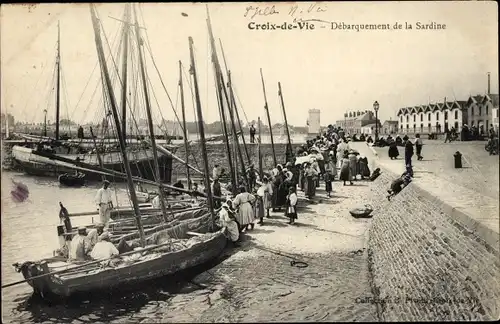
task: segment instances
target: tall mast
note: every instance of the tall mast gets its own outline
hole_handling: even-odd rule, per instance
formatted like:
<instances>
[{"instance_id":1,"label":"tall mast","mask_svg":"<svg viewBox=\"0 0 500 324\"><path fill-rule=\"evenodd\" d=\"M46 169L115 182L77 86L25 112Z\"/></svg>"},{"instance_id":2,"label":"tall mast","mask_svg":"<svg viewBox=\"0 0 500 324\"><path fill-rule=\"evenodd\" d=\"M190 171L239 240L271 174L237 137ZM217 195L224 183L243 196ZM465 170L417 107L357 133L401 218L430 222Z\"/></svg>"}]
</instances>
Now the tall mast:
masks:
<instances>
[{"instance_id":1,"label":"tall mast","mask_svg":"<svg viewBox=\"0 0 500 324\"><path fill-rule=\"evenodd\" d=\"M279 95L282 108L284 117L285 127L286 129L288 142L287 147L286 154L287 158L287 162L291 160L292 159L292 155L293 153L291 140L287 121L287 117L284 102L281 86L280 82L278 82L278 95Z\"/></svg>"},{"instance_id":2,"label":"tall mast","mask_svg":"<svg viewBox=\"0 0 500 324\"><path fill-rule=\"evenodd\" d=\"M261 120L259 116L258 118L258 151L259 167L259 171L260 177L262 180L263 176L263 165L262 161L261 142Z\"/></svg>"},{"instance_id":3,"label":"tall mast","mask_svg":"<svg viewBox=\"0 0 500 324\"><path fill-rule=\"evenodd\" d=\"M103 169L104 167L99 151L99 149L96 142L92 127L90 127L90 132L94 146L95 150L96 150L96 154L99 165L99 167ZM103 181L107 179L103 173L102 178Z\"/></svg>"},{"instance_id":4,"label":"tall mast","mask_svg":"<svg viewBox=\"0 0 500 324\"><path fill-rule=\"evenodd\" d=\"M248 164L251 164L251 161L249 153L246 144L246 142L243 131L239 114L237 106L235 100L232 83L229 79L230 75L227 64L224 51L222 45L222 41L219 39L221 50L222 55L224 63L226 70L226 74L228 74L228 78L229 86L228 86L230 94L232 106L236 114L236 118L238 122L239 129L241 133L241 137L243 144Z\"/></svg>"},{"instance_id":5,"label":"tall mast","mask_svg":"<svg viewBox=\"0 0 500 324\"><path fill-rule=\"evenodd\" d=\"M193 81L195 93L196 107L198 119L198 129L199 129L203 159L205 175L205 184L206 190L209 209L211 213L212 217L212 223L215 223L215 215L213 207L213 201L212 192L210 184L209 168L208 163L206 145L205 135L204 128L204 121L201 106L197 77L194 57L193 48L193 41L192 37L189 37L189 45L190 53L191 67L190 71L193 77Z\"/></svg>"},{"instance_id":6,"label":"tall mast","mask_svg":"<svg viewBox=\"0 0 500 324\"><path fill-rule=\"evenodd\" d=\"M155 136L154 132L154 128L152 119L151 108L148 91L143 57L141 47L143 43L140 34L139 25L138 23L136 7L134 5L135 27L135 32L136 36L139 55L139 62L145 102L148 122L148 126L151 139L150 138L152 149L154 166L155 170L155 174L156 182L159 183L161 182L159 165L158 160L158 156ZM167 218L167 210L165 204L164 190L160 184L159 189L160 206L166 222Z\"/></svg>"},{"instance_id":7,"label":"tall mast","mask_svg":"<svg viewBox=\"0 0 500 324\"><path fill-rule=\"evenodd\" d=\"M234 175L234 173L231 156L231 151L229 143L225 114L224 107L224 103L222 95L223 90L227 100L227 94L225 90L223 75L221 73L220 65L218 60L216 47L211 25L210 18L207 5L207 23L212 51L212 60L215 73L215 79L219 97L220 103L221 120L223 127L225 138L226 147L228 158L229 166L231 171L233 187L233 194L235 194L238 182Z\"/></svg>"},{"instance_id":8,"label":"tall mast","mask_svg":"<svg viewBox=\"0 0 500 324\"><path fill-rule=\"evenodd\" d=\"M95 37L96 47L100 65L104 75L104 82L108 92L110 104L116 128L118 134L122 134L121 130L121 126L118 114L116 100L113 89L106 62L101 39L99 22L95 12L94 6L90 3L90 8ZM125 149L125 144L122 136L118 136L119 145L127 177L127 183L131 198L132 203L134 210L136 222L140 238L141 246L144 248L145 244L144 232L142 224L140 210L137 202L137 198L132 177L131 169Z\"/></svg>"},{"instance_id":9,"label":"tall mast","mask_svg":"<svg viewBox=\"0 0 500 324\"><path fill-rule=\"evenodd\" d=\"M241 148L240 148L238 139L236 126L234 120L233 112L234 106L232 103L231 98L227 98L228 106L233 132L233 136L236 148L239 158L241 162L241 167L244 178L248 186L249 185L248 178L247 180L246 170L242 153ZM232 72L228 71L228 85L229 91L231 88L231 73Z\"/></svg>"},{"instance_id":10,"label":"tall mast","mask_svg":"<svg viewBox=\"0 0 500 324\"><path fill-rule=\"evenodd\" d=\"M127 111L126 113L127 105L127 86L128 52L129 33L130 21L130 4L126 4L125 7L124 19L123 36L123 40L124 44L122 58L122 82L121 105L122 129L123 133L122 135L126 144L126 136L127 132L126 125Z\"/></svg>"},{"instance_id":11,"label":"tall mast","mask_svg":"<svg viewBox=\"0 0 500 324\"><path fill-rule=\"evenodd\" d=\"M59 140L59 133L60 111L60 67L61 63L60 52L60 25L58 20L58 40L57 53L57 57L56 61L57 61L56 91L56 122L55 137L56 141Z\"/></svg>"},{"instance_id":12,"label":"tall mast","mask_svg":"<svg viewBox=\"0 0 500 324\"><path fill-rule=\"evenodd\" d=\"M273 157L274 166L277 166L277 161L275 151L273 135L272 130L272 126L269 112L267 98L264 80L263 76L262 69L260 69L263 91L264 95L265 105L264 107L266 112L269 126L270 135Z\"/></svg>"},{"instance_id":13,"label":"tall mast","mask_svg":"<svg viewBox=\"0 0 500 324\"><path fill-rule=\"evenodd\" d=\"M191 190L190 172L189 161L189 147L187 135L187 129L185 111L184 92L183 88L182 69L182 64L180 60L179 63L179 84L180 88L181 106L182 111L183 129L183 135L185 150L186 157L185 160L187 180L188 185L188 189Z\"/></svg>"}]
</instances>

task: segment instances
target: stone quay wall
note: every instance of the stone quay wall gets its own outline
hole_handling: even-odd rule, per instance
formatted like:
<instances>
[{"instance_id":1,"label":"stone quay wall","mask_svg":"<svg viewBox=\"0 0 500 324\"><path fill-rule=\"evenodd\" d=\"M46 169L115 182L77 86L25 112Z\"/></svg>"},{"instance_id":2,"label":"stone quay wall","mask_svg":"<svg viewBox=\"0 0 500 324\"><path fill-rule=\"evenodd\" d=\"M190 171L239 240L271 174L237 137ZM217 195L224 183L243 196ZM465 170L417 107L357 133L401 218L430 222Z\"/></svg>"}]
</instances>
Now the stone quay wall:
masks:
<instances>
[{"instance_id":1,"label":"stone quay wall","mask_svg":"<svg viewBox=\"0 0 500 324\"><path fill-rule=\"evenodd\" d=\"M431 197L413 183L389 201L385 198L391 182L398 176L382 168L382 175L376 180L380 186L380 192L374 193L376 202L374 208L372 226L369 233L369 263L372 280L373 299L357 301L376 303L380 321L426 321L493 320L500 318L500 265L498 247L489 246L473 229L467 228L452 217L438 197Z\"/></svg>"},{"instance_id":2,"label":"stone quay wall","mask_svg":"<svg viewBox=\"0 0 500 324\"><path fill-rule=\"evenodd\" d=\"M229 170L229 165L227 157L227 150L225 144L221 143L214 144L207 144L207 154L210 171L217 164L226 170ZM189 155L189 164L203 171L203 157L200 143L195 145L191 145L189 149L193 153ZM263 171L270 170L274 167L272 149L271 144L261 144L261 153L263 161ZM180 178L186 176L186 168L184 164L174 159L172 169L173 167L172 178ZM246 143L247 149L251 160L257 170L258 170L258 145ZM286 144L280 143L274 145L276 154L277 162L284 165L285 161L286 148ZM180 146L175 153L178 157L184 160L186 155L184 147ZM244 147L240 145L246 168L248 166ZM303 144L291 144L294 151ZM195 172L191 172L191 175L198 176ZM234 154L231 154L232 159L234 159ZM192 158L194 154L195 159Z\"/></svg>"}]
</instances>

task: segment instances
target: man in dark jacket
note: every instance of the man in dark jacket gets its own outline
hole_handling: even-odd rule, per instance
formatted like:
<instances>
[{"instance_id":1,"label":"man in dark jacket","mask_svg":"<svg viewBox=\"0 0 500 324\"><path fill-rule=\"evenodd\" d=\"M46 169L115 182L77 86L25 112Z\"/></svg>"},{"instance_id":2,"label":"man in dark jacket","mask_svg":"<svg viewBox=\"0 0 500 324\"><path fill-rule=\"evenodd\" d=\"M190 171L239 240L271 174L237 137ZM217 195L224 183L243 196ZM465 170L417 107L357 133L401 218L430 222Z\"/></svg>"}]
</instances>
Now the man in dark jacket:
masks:
<instances>
[{"instance_id":1,"label":"man in dark jacket","mask_svg":"<svg viewBox=\"0 0 500 324\"><path fill-rule=\"evenodd\" d=\"M412 157L414 154L413 144L412 144L407 135L405 135L403 139L404 140L405 152L405 165L408 166L408 165L412 166L412 162L411 161Z\"/></svg>"}]
</instances>

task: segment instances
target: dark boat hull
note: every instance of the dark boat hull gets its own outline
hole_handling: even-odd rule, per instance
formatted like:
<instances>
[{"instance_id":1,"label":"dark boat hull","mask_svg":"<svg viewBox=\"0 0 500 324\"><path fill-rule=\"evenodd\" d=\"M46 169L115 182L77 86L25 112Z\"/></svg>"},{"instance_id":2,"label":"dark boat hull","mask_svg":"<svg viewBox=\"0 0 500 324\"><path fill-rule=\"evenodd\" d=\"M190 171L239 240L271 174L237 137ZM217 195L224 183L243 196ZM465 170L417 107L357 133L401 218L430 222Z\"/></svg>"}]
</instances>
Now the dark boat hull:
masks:
<instances>
[{"instance_id":1,"label":"dark boat hull","mask_svg":"<svg viewBox=\"0 0 500 324\"><path fill-rule=\"evenodd\" d=\"M69 174L61 174L58 179L60 184L65 186L74 187L79 187L84 185L85 183L85 175L81 176L76 176Z\"/></svg>"},{"instance_id":2,"label":"dark boat hull","mask_svg":"<svg viewBox=\"0 0 500 324\"><path fill-rule=\"evenodd\" d=\"M46 177L58 177L63 174L74 172L74 169L65 166L23 161L13 158L13 167L30 175ZM155 180L153 169L153 160L142 160L135 162L130 162L130 165L133 176L144 178L153 181ZM160 177L163 182L171 183L172 165L172 159L163 155L158 157L158 161L160 169ZM85 179L88 181L102 181L102 174L87 171ZM121 162L105 164L103 168L123 172L123 165ZM114 177L113 182L122 182L127 180Z\"/></svg>"},{"instance_id":3,"label":"dark boat hull","mask_svg":"<svg viewBox=\"0 0 500 324\"><path fill-rule=\"evenodd\" d=\"M44 297L52 294L63 297L67 297L76 294L108 290L112 288L130 286L144 281L178 273L207 263L216 259L221 255L227 244L227 239L224 233L225 227L212 234L210 238L181 250L159 254L153 258L140 261L122 267L108 268L78 276L62 277L58 275L50 275L35 279L27 282L33 287L34 291ZM183 227L182 232L193 231L207 234L208 230L207 215L178 225L165 231L170 235L180 230L176 227ZM22 271L25 279L50 272L47 262L30 263L30 266Z\"/></svg>"}]
</instances>

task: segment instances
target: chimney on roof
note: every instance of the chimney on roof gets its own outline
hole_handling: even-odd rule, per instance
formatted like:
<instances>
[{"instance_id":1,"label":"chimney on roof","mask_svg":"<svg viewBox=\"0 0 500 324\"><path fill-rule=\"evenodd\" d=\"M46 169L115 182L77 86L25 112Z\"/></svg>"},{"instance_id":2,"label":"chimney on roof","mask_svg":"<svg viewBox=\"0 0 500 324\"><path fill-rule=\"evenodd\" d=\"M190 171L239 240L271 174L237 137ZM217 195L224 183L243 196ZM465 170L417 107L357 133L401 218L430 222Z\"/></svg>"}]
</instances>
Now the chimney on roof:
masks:
<instances>
[{"instance_id":1,"label":"chimney on roof","mask_svg":"<svg viewBox=\"0 0 500 324\"><path fill-rule=\"evenodd\" d=\"M490 72L488 72L487 75L487 82L488 80L487 87L487 93L489 96L490 92Z\"/></svg>"}]
</instances>

